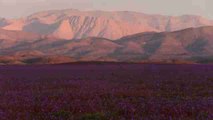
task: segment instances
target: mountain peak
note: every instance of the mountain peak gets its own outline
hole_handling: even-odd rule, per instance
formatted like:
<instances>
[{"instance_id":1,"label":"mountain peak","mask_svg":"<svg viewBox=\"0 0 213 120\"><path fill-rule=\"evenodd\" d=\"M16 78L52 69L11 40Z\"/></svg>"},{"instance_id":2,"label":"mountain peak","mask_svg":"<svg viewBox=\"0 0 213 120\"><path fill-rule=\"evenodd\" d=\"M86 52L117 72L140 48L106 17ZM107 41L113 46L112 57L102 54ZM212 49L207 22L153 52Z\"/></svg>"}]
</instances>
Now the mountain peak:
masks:
<instances>
[{"instance_id":1,"label":"mountain peak","mask_svg":"<svg viewBox=\"0 0 213 120\"><path fill-rule=\"evenodd\" d=\"M73 38L74 34L72 29L70 25L70 23L68 19L62 21L61 22L57 30L54 31L53 36L54 36L61 39L67 39L68 40Z\"/></svg>"},{"instance_id":2,"label":"mountain peak","mask_svg":"<svg viewBox=\"0 0 213 120\"><path fill-rule=\"evenodd\" d=\"M6 21L0 20L0 27L7 30L16 30L30 32L37 34L47 35L51 35L51 34L63 39L76 39L88 37L101 37L111 39L117 39L129 35L144 32L161 32L168 31L168 32L180 30L192 27L211 26L213 25L213 20L209 20L202 17L192 15L176 16L151 15L142 13L126 11L114 11L116 12L110 11L111 12L105 11L81 11L74 9L65 9L63 10L52 10L40 12L31 15L25 18L16 20L12 20Z\"/></svg>"}]
</instances>

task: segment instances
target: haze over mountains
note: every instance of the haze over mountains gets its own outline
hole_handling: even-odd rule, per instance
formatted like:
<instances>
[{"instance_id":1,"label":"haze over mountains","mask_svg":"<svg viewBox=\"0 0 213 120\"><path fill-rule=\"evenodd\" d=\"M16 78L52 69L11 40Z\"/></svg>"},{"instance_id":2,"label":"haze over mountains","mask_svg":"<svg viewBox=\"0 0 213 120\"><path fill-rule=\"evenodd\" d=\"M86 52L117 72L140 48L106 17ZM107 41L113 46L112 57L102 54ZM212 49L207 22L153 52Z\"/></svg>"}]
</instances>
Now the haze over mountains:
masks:
<instances>
[{"instance_id":1,"label":"haze over mountains","mask_svg":"<svg viewBox=\"0 0 213 120\"><path fill-rule=\"evenodd\" d=\"M107 61L130 62L159 61L189 61L191 62L212 61L213 55L213 26L213 21L197 16L186 15L178 17L157 15L151 15L140 13L126 11L122 12L87 11L70 10L55 10L36 13L25 18L11 20L0 18L0 55L4 56L0 58L0 63L15 63L19 64L26 63L59 63L75 61Z\"/></svg>"}]
</instances>

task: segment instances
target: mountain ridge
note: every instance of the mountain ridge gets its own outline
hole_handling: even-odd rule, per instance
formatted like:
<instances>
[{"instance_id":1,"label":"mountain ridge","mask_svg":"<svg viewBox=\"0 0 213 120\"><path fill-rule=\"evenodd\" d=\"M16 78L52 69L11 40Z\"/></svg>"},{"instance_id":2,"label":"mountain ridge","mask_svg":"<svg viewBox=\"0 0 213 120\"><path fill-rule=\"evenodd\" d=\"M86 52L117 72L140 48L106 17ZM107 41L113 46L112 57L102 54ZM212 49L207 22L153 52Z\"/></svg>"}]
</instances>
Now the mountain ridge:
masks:
<instances>
[{"instance_id":1,"label":"mountain ridge","mask_svg":"<svg viewBox=\"0 0 213 120\"><path fill-rule=\"evenodd\" d=\"M83 11L77 10L70 9L66 10L58 10L38 12L34 14L30 15L26 17L14 20L5 20L8 22L4 23L0 21L0 27L4 29L11 30L16 30L34 33L36 34L53 36L60 39L79 39L89 37L102 37L110 39L118 39L124 36L130 35L142 32L162 32L167 31L169 32L183 29L191 27L195 27L208 26L213 25L213 20L209 20L205 18L199 16L189 15L177 16L173 16L155 15L136 12L126 11L114 11L116 12L108 11ZM60 23L66 20L69 21L70 26L68 31L64 32L60 27Z\"/></svg>"},{"instance_id":2,"label":"mountain ridge","mask_svg":"<svg viewBox=\"0 0 213 120\"><path fill-rule=\"evenodd\" d=\"M35 60L39 60L40 62L33 61L36 63L43 63L40 61L51 61L52 64L57 61L56 57L52 57L46 58L49 56L65 56L70 57L71 62L89 61L126 62L165 62L187 62L194 63L202 61L203 62L207 61L211 63L213 62L213 27L208 25L207 27L189 28L182 30L170 32L153 32L139 33L120 38L121 39L113 40L97 37L91 37L79 39L66 40L62 39L61 40L53 37L51 38L47 38L43 37L33 41L21 41L5 48L1 47L0 50L0 55L5 56L11 56L15 58L19 58L19 62L27 61L27 59ZM59 59L60 63L63 62L63 59ZM4 45L1 41L0 46ZM66 62L70 59L65 58ZM38 58L40 59L33 59Z\"/></svg>"}]
</instances>

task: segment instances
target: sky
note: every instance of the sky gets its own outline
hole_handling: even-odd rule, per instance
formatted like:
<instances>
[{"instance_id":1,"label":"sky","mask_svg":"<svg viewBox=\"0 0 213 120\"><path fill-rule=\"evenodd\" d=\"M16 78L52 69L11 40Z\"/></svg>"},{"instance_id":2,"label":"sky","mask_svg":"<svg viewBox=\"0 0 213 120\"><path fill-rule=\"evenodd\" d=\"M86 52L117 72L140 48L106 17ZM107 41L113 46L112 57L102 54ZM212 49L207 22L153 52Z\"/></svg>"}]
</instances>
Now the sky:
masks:
<instances>
[{"instance_id":1,"label":"sky","mask_svg":"<svg viewBox=\"0 0 213 120\"><path fill-rule=\"evenodd\" d=\"M134 11L146 13L151 14L174 15L176 16L178 15L182 15L189 14L198 15L213 19L213 0L0 0L0 17L12 18L16 18L26 16L36 12L41 11L55 9L70 9L70 8L82 10L96 10L117 11Z\"/></svg>"}]
</instances>

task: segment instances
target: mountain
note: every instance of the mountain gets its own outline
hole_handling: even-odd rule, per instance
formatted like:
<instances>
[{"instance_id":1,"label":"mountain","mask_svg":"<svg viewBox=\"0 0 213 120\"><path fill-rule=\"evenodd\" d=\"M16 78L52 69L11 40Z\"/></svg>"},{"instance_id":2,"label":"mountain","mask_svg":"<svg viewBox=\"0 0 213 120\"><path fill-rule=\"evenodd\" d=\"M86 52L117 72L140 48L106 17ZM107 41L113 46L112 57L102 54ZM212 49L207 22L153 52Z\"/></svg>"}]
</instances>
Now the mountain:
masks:
<instances>
[{"instance_id":1,"label":"mountain","mask_svg":"<svg viewBox=\"0 0 213 120\"><path fill-rule=\"evenodd\" d=\"M213 25L213 20L209 20L202 17L189 15L179 16L173 16L151 15L142 13L125 11L110 12L102 11L82 11L71 9L66 10L53 10L40 12L36 13L24 18L12 20L6 20L0 19L0 28L7 30L15 30L29 32L41 35L53 36L60 39L78 39L90 37L100 37L115 40L125 36L143 32L163 32L167 31L167 32L179 30L187 28L194 27L208 26Z\"/></svg>"},{"instance_id":2,"label":"mountain","mask_svg":"<svg viewBox=\"0 0 213 120\"><path fill-rule=\"evenodd\" d=\"M33 33L29 33L20 31L15 31L0 29L0 39L3 40L3 39L8 40L22 41L26 40L24 41L30 40L30 41L38 39L42 38L40 37L42 36Z\"/></svg>"},{"instance_id":3,"label":"mountain","mask_svg":"<svg viewBox=\"0 0 213 120\"><path fill-rule=\"evenodd\" d=\"M23 29L23 25L24 27L25 23L23 19L15 19L13 20L7 20L7 25L6 23L3 27L2 25L2 29L9 30L18 31L22 31Z\"/></svg>"},{"instance_id":4,"label":"mountain","mask_svg":"<svg viewBox=\"0 0 213 120\"><path fill-rule=\"evenodd\" d=\"M24 32L20 31L12 31L1 29L0 30L0 49L12 48L13 46L17 46L26 42L28 42L38 40L42 38L42 36L31 33ZM4 51L0 51L1 54Z\"/></svg>"},{"instance_id":5,"label":"mountain","mask_svg":"<svg viewBox=\"0 0 213 120\"><path fill-rule=\"evenodd\" d=\"M114 57L118 59L123 60L124 56L126 56L125 58L129 57L130 58L125 60L136 60L140 61L144 59L145 60L149 60L153 61L157 60L187 60L195 58L211 58L212 60L213 54L213 27L201 27L199 28L189 28L184 30L172 32L152 33L143 33L124 37L116 41L118 43L123 45L124 47L116 52Z\"/></svg>"},{"instance_id":6,"label":"mountain","mask_svg":"<svg viewBox=\"0 0 213 120\"><path fill-rule=\"evenodd\" d=\"M8 21L4 18L0 18L0 27L6 26L8 23Z\"/></svg>"},{"instance_id":7,"label":"mountain","mask_svg":"<svg viewBox=\"0 0 213 120\"><path fill-rule=\"evenodd\" d=\"M210 26L208 27L190 28L182 30L170 32L148 32L135 34L123 37L119 39L115 40L106 39L106 38L91 37L80 39L65 40L61 39L61 40L54 38L49 39L43 38L37 40L29 41L25 40L25 42L21 44L13 44L13 46L5 48L0 47L0 51L0 55L11 59L11 57L16 60L22 63L39 63L53 61L49 63L54 63L58 60L60 63L71 61L98 61L131 62L192 62L213 63L213 27ZM3 44L0 41L0 46ZM66 56L65 58L61 56Z\"/></svg>"}]
</instances>

